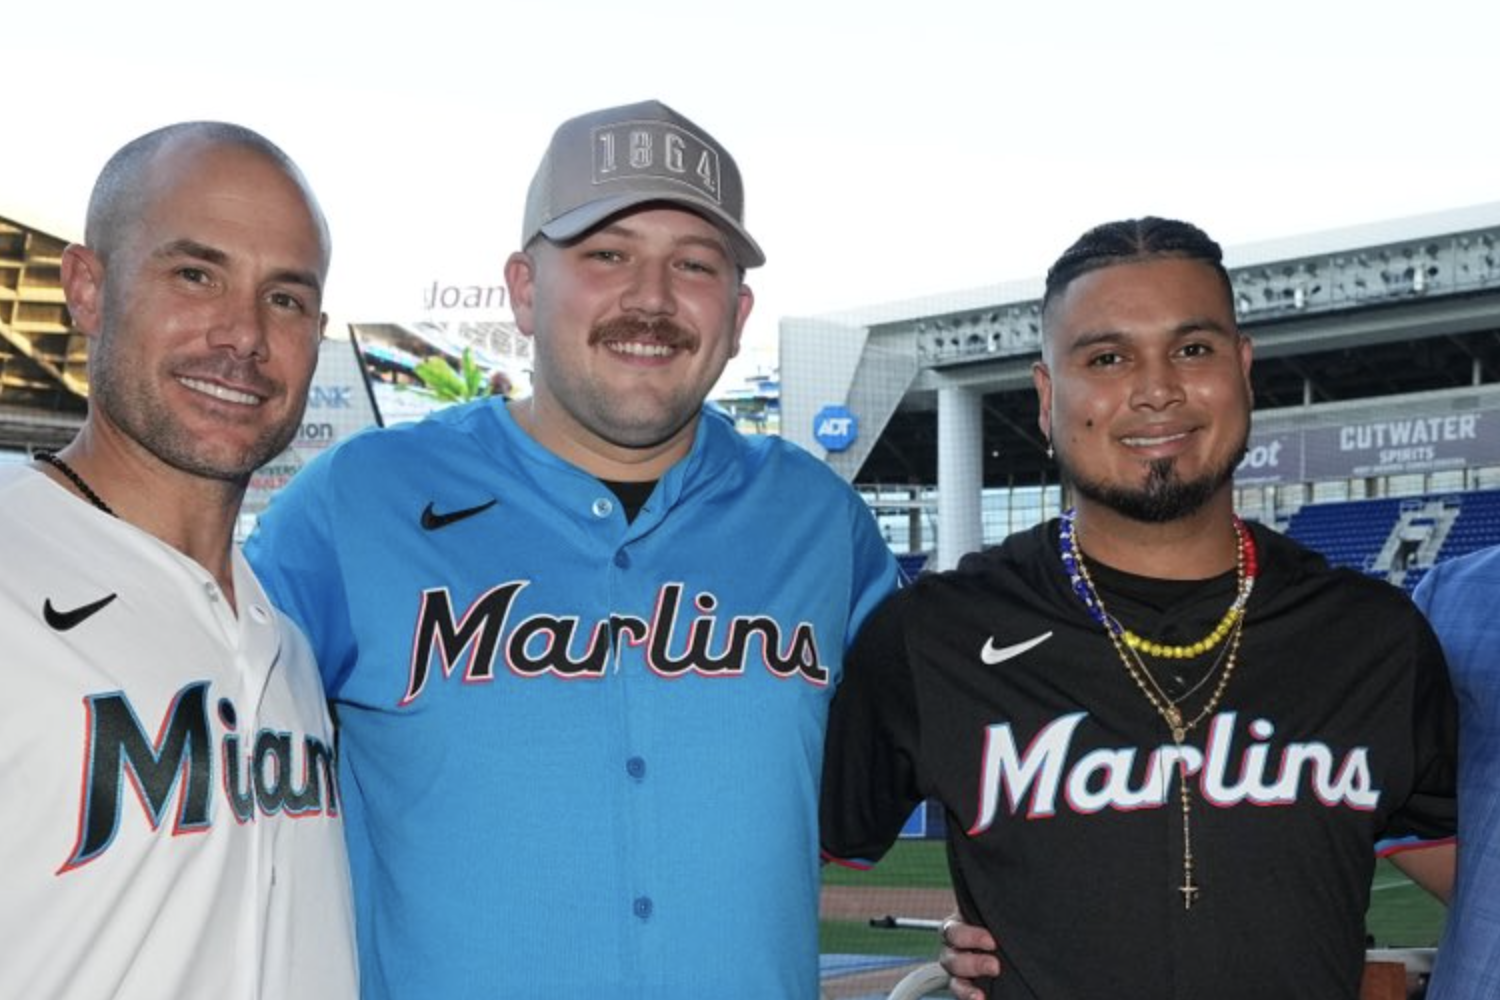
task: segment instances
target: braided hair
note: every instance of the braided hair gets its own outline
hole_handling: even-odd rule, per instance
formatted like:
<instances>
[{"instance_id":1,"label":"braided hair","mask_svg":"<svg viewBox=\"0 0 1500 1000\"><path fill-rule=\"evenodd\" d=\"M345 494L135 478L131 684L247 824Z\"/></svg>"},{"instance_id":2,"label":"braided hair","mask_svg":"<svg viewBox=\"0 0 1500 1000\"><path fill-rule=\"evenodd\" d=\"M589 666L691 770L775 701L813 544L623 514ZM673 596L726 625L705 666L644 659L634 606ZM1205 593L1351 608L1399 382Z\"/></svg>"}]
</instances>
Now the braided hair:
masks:
<instances>
[{"instance_id":1,"label":"braided hair","mask_svg":"<svg viewBox=\"0 0 1500 1000\"><path fill-rule=\"evenodd\" d=\"M1141 218L1106 223L1090 229L1062 254L1047 271L1042 307L1044 318L1053 301L1062 295L1075 279L1092 271L1115 265L1161 258L1176 258L1200 261L1213 269L1223 283L1226 295L1232 303L1232 290L1228 274L1222 263L1222 248L1202 230L1187 222L1149 216Z\"/></svg>"}]
</instances>

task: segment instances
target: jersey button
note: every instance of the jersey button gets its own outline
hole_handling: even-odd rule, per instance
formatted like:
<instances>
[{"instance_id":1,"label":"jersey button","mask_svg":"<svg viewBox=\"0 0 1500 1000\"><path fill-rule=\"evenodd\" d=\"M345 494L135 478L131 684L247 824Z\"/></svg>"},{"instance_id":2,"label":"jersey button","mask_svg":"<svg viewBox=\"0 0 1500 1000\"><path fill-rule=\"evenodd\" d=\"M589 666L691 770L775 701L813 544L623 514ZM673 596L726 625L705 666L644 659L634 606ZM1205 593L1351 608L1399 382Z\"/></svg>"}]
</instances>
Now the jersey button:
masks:
<instances>
[{"instance_id":1,"label":"jersey button","mask_svg":"<svg viewBox=\"0 0 1500 1000\"><path fill-rule=\"evenodd\" d=\"M631 559L628 553L624 549L617 551L614 557L614 563L618 568L627 569L631 564Z\"/></svg>"},{"instance_id":2,"label":"jersey button","mask_svg":"<svg viewBox=\"0 0 1500 1000\"><path fill-rule=\"evenodd\" d=\"M635 899L632 906L633 914L640 920L648 920L652 915L654 907L651 898L646 896L642 896Z\"/></svg>"},{"instance_id":3,"label":"jersey button","mask_svg":"<svg viewBox=\"0 0 1500 1000\"><path fill-rule=\"evenodd\" d=\"M591 511L596 518L607 518L612 512L614 508L613 503L609 498L601 497L594 500L591 507Z\"/></svg>"},{"instance_id":4,"label":"jersey button","mask_svg":"<svg viewBox=\"0 0 1500 1000\"><path fill-rule=\"evenodd\" d=\"M644 779L647 769L645 760L638 756L631 756L626 763L626 770L628 775L638 781Z\"/></svg>"}]
</instances>

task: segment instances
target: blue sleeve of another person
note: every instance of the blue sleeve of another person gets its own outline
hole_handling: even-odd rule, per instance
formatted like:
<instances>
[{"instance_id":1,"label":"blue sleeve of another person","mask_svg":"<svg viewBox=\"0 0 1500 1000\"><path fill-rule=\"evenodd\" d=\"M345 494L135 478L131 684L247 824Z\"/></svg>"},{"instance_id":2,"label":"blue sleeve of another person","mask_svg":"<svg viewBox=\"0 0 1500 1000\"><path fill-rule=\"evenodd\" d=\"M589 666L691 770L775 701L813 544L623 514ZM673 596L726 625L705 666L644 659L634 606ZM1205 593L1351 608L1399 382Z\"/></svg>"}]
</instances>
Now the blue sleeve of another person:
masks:
<instances>
[{"instance_id":1,"label":"blue sleeve of another person","mask_svg":"<svg viewBox=\"0 0 1500 1000\"><path fill-rule=\"evenodd\" d=\"M338 456L336 449L319 457L298 473L274 499L243 549L273 602L302 628L312 645L327 693L332 697L357 658L332 518L359 517L359 504L339 504L336 494L338 484L331 470Z\"/></svg>"},{"instance_id":2,"label":"blue sleeve of another person","mask_svg":"<svg viewBox=\"0 0 1500 1000\"><path fill-rule=\"evenodd\" d=\"M1500 996L1500 657L1500 627L1493 611L1500 594L1500 551L1498 547L1435 566L1419 585L1413 597L1432 623L1444 649L1459 707L1459 825L1458 876L1428 997L1434 1000Z\"/></svg>"}]
</instances>

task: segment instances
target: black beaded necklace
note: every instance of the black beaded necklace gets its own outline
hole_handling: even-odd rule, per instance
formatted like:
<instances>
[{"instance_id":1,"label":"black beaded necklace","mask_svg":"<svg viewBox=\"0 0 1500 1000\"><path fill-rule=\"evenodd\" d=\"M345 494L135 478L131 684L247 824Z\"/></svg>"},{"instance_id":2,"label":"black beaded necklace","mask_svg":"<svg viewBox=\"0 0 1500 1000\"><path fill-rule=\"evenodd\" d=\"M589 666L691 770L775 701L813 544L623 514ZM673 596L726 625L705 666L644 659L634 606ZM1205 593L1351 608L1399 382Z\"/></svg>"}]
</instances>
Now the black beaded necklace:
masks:
<instances>
[{"instance_id":1,"label":"black beaded necklace","mask_svg":"<svg viewBox=\"0 0 1500 1000\"><path fill-rule=\"evenodd\" d=\"M34 454L35 459L51 465L64 475L83 495L96 508L113 518L118 516L70 465L54 452L46 451L39 451Z\"/></svg>"}]
</instances>

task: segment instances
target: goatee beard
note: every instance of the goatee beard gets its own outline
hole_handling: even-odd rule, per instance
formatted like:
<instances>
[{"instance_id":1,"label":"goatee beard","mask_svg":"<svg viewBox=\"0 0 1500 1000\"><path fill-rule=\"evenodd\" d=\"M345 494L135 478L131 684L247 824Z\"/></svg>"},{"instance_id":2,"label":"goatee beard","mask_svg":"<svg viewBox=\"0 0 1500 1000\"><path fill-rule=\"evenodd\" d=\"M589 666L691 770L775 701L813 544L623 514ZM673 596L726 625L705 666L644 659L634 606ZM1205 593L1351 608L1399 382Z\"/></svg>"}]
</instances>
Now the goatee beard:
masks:
<instances>
[{"instance_id":1,"label":"goatee beard","mask_svg":"<svg viewBox=\"0 0 1500 1000\"><path fill-rule=\"evenodd\" d=\"M1189 517L1204 507L1233 477L1234 472L1246 451L1248 440L1223 467L1210 470L1194 480L1184 480L1177 475L1174 457L1150 461L1146 481L1139 488L1129 488L1092 481L1075 473L1059 450L1056 458L1062 477L1077 494L1132 520L1144 523L1163 524Z\"/></svg>"}]
</instances>

